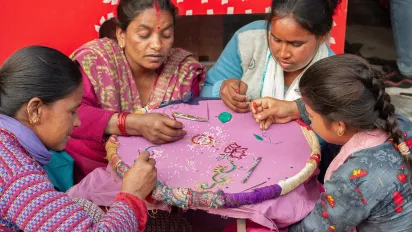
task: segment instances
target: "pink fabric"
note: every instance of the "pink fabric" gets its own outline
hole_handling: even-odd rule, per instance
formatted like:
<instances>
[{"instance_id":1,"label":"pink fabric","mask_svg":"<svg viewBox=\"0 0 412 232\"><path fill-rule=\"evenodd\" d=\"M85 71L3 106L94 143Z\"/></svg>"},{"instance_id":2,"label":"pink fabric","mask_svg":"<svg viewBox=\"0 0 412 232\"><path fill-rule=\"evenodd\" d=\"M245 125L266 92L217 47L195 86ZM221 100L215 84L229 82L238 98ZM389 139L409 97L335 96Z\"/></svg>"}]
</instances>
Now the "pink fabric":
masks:
<instances>
[{"instance_id":1,"label":"pink fabric","mask_svg":"<svg viewBox=\"0 0 412 232\"><path fill-rule=\"evenodd\" d=\"M87 199L100 206L110 206L113 202L114 197L121 189L122 181L112 170L109 166L106 168L97 168L88 175L79 183L74 186L67 192L69 196L77 198Z\"/></svg>"},{"instance_id":2,"label":"pink fabric","mask_svg":"<svg viewBox=\"0 0 412 232\"><path fill-rule=\"evenodd\" d=\"M326 191L325 190L322 184L320 183L318 183L319 190L321 193Z\"/></svg>"},{"instance_id":3,"label":"pink fabric","mask_svg":"<svg viewBox=\"0 0 412 232\"><path fill-rule=\"evenodd\" d=\"M313 208L320 195L316 178L312 178L310 181L298 187L292 192L277 199L264 202L260 204L254 205L243 206L237 209L226 210L203 208L202 209L212 214L216 214L236 218L247 218L261 225L262 231L270 231L266 228L270 228L274 231L279 231L279 228L285 228L303 219ZM120 192L121 186L121 179L112 171L110 167L105 168L97 168L79 183L69 190L67 194L73 198L81 198L89 200L98 205L103 206L109 206L114 203L113 199L116 194ZM169 206L162 204L157 205L149 205L148 208L151 209L170 210Z\"/></svg>"},{"instance_id":4,"label":"pink fabric","mask_svg":"<svg viewBox=\"0 0 412 232\"><path fill-rule=\"evenodd\" d=\"M88 78L90 79L97 100L103 109L111 110L119 112L134 112L139 110L143 112L149 112L159 106L162 102L166 102L184 99L187 95L191 93L195 96L199 95L200 90L203 86L205 78L205 73L204 66L197 62L192 54L182 49L177 48L173 48L161 67L157 69L158 75L156 86L151 95L147 106L143 106L140 99L138 90L130 67L121 47L113 40L105 38L91 41L78 49L72 54L73 59L79 62Z\"/></svg>"},{"instance_id":5,"label":"pink fabric","mask_svg":"<svg viewBox=\"0 0 412 232\"><path fill-rule=\"evenodd\" d=\"M382 130L376 129L377 130L370 131L360 132L356 134L342 147L340 152L333 160L329 166L326 172L324 180L325 182L330 180L332 174L354 153L362 150L380 145L385 142L388 138L388 134Z\"/></svg>"},{"instance_id":6,"label":"pink fabric","mask_svg":"<svg viewBox=\"0 0 412 232\"><path fill-rule=\"evenodd\" d=\"M88 77L87 77L83 71L83 76L84 96L83 94L82 104L78 110L78 112L81 122L81 126L74 128L71 138L66 146L66 150L73 158L75 162L75 168L74 172L75 178L75 183L77 183L93 170L99 167L107 167L107 160L105 160L106 152L103 144L105 139L104 135L104 131L109 120L115 112L109 110L101 109L99 104L95 96L93 88Z\"/></svg>"},{"instance_id":7,"label":"pink fabric","mask_svg":"<svg viewBox=\"0 0 412 232\"><path fill-rule=\"evenodd\" d=\"M309 159L310 149L299 125L295 122L275 125L263 135L250 114L238 114L229 110L222 101L201 101L199 106L181 104L159 109L159 111L167 114L176 111L207 118L207 106L209 110L209 123L202 123L179 119L184 124L189 134L185 138L172 144L167 144L149 149L157 163L158 178L171 186L188 187L196 189L196 183L204 181L210 183L213 169L219 165L230 167L229 160L219 160L215 159L225 150L227 145L236 140L239 146L248 148L243 159L229 158L235 162L237 168L228 175L232 182L224 186L218 186L212 189L222 188L225 192L236 193L266 181L266 185L274 184L286 177L291 177L300 171ZM269 200L259 204L245 206L235 209L216 209L202 208L210 213L237 218L248 218L259 224L275 230L286 227L303 219L313 208L320 194L316 178L313 178L287 195L274 200ZM111 205L113 197L120 189L121 181L110 167L96 169L68 192L70 196L88 199L99 205ZM137 154L151 144L141 138L135 137L119 137L120 146L118 152L124 162L131 165ZM191 143L191 138L198 133L205 133L213 136L216 141L215 146L198 147ZM257 156L263 156L262 161L246 183L241 185L241 180ZM225 111L230 112L233 116L230 122L222 124L217 117L220 113ZM155 205L148 208L165 209L165 205ZM264 136L263 141L255 138L254 134ZM234 155L238 156L243 152L239 150Z\"/></svg>"}]
</instances>

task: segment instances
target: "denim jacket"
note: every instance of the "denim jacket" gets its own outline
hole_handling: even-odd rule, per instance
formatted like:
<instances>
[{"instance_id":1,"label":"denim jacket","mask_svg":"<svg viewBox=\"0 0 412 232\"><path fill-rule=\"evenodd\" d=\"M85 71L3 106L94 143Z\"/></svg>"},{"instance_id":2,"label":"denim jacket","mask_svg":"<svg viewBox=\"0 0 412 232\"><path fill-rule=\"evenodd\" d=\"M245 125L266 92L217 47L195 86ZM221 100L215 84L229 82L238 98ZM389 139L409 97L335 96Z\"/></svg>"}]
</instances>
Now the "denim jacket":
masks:
<instances>
[{"instance_id":1,"label":"denim jacket","mask_svg":"<svg viewBox=\"0 0 412 232\"><path fill-rule=\"evenodd\" d=\"M412 231L412 208L411 189L407 179L408 171L404 159L391 141L389 140L383 144L376 147L366 149L353 153L332 175L330 180L325 182L324 187L326 192L321 194L321 197L312 212L301 221L288 229L292 232L297 231L301 232L310 231L318 232L327 231L344 232L356 228L358 232L368 231L375 232L387 232ZM400 115L398 119L401 129L405 134L407 140L412 147L412 122Z\"/></svg>"}]
</instances>

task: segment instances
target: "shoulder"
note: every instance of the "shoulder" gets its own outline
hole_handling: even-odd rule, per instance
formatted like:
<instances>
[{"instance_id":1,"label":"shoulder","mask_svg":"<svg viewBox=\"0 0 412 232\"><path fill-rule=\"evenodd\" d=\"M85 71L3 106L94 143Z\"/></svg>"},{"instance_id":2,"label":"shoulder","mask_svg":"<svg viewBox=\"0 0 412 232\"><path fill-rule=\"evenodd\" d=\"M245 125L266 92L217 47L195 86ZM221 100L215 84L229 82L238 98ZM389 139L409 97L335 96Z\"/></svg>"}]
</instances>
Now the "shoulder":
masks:
<instances>
[{"instance_id":1,"label":"shoulder","mask_svg":"<svg viewBox=\"0 0 412 232\"><path fill-rule=\"evenodd\" d=\"M108 60L110 58L121 54L121 49L115 41L111 39L105 38L100 39L96 39L88 42L77 49L70 56L73 60L77 60L83 67L83 62L90 61L96 59L104 59Z\"/></svg>"},{"instance_id":2,"label":"shoulder","mask_svg":"<svg viewBox=\"0 0 412 232\"><path fill-rule=\"evenodd\" d=\"M240 33L248 31L262 30L266 30L267 28L267 21L263 20L257 20L259 21L255 21L248 24L239 29L237 32Z\"/></svg>"},{"instance_id":3,"label":"shoulder","mask_svg":"<svg viewBox=\"0 0 412 232\"><path fill-rule=\"evenodd\" d=\"M348 167L359 167L360 169L364 169L368 171L369 175L374 176L381 176L381 180L389 179L387 180L392 183L395 177L396 179L396 174L403 164L404 163L404 159L392 142L388 141L378 146L362 150L352 154L351 158L344 164Z\"/></svg>"},{"instance_id":4,"label":"shoulder","mask_svg":"<svg viewBox=\"0 0 412 232\"><path fill-rule=\"evenodd\" d=\"M267 32L267 22L263 20L259 20L251 23L243 27L237 31L234 37L237 51L241 61L243 70L247 70L250 64L253 59L259 64L264 63L266 59L267 49L268 49ZM259 68L254 70L260 70L260 66Z\"/></svg>"},{"instance_id":5,"label":"shoulder","mask_svg":"<svg viewBox=\"0 0 412 232\"><path fill-rule=\"evenodd\" d=\"M168 62L169 63L175 66L180 70L183 69L183 70L188 69L203 69L205 68L195 57L192 53L183 49L179 48L172 48L170 52L170 56Z\"/></svg>"},{"instance_id":6,"label":"shoulder","mask_svg":"<svg viewBox=\"0 0 412 232\"><path fill-rule=\"evenodd\" d=\"M389 141L379 146L373 148L365 149L355 153L333 173L330 180L325 182L324 186L327 193L341 203L348 204L347 207L355 207L366 206L369 212L372 212L374 207L379 204L391 201L394 192L402 190L408 193L409 189L407 178L408 173L402 157Z\"/></svg>"},{"instance_id":7,"label":"shoulder","mask_svg":"<svg viewBox=\"0 0 412 232\"><path fill-rule=\"evenodd\" d=\"M391 142L385 142L384 144L371 148L365 149L355 153L339 168L335 174L340 178L355 187L359 188L362 186L365 195L372 196L383 190L390 190L405 184L407 178L408 172L404 163L404 159Z\"/></svg>"},{"instance_id":8,"label":"shoulder","mask_svg":"<svg viewBox=\"0 0 412 232\"><path fill-rule=\"evenodd\" d=\"M249 40L246 42L250 43L250 37L254 38L254 42L262 40L266 41L267 27L267 21L263 20L258 20L260 21L255 21L246 25L241 28L235 33L234 38L238 40Z\"/></svg>"},{"instance_id":9,"label":"shoulder","mask_svg":"<svg viewBox=\"0 0 412 232\"><path fill-rule=\"evenodd\" d=\"M8 131L0 127L0 175L2 178L4 180L12 176L17 174L18 170L25 166L32 165L36 165L34 160L32 160L27 152L21 145L15 135Z\"/></svg>"}]
</instances>

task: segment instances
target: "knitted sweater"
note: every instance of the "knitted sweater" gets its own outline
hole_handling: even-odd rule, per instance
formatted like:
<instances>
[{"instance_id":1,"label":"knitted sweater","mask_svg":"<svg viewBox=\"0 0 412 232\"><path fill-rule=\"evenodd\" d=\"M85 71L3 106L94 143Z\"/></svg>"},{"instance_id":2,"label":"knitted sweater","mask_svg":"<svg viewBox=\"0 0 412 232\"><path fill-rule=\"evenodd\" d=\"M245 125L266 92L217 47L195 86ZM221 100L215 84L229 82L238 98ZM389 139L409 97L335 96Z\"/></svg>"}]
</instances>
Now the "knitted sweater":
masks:
<instances>
[{"instance_id":1,"label":"knitted sweater","mask_svg":"<svg viewBox=\"0 0 412 232\"><path fill-rule=\"evenodd\" d=\"M145 225L147 220L146 206L144 202L135 196L125 193L121 193L116 196L115 202L106 215L102 217L98 223L94 223L92 218L88 216L84 209L64 193L55 191L53 185L48 178L44 170L27 152L20 144L15 136L7 130L0 128L0 231L117 231L143 231Z\"/></svg>"}]
</instances>

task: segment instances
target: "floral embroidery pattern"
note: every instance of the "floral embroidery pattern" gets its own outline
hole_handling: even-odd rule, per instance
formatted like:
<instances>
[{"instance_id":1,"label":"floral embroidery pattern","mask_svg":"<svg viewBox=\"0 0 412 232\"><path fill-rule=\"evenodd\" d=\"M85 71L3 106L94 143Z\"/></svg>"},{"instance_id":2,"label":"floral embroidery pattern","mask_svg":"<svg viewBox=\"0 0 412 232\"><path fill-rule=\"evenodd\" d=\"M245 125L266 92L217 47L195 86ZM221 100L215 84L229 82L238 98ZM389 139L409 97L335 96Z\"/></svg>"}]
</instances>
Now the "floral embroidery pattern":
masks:
<instances>
[{"instance_id":1,"label":"floral embroidery pattern","mask_svg":"<svg viewBox=\"0 0 412 232\"><path fill-rule=\"evenodd\" d=\"M402 212L403 208L402 205L404 201L404 199L401 193L397 191L395 191L393 195L394 200L393 200L395 204L395 212L398 213Z\"/></svg>"},{"instance_id":2,"label":"floral embroidery pattern","mask_svg":"<svg viewBox=\"0 0 412 232\"><path fill-rule=\"evenodd\" d=\"M405 174L405 166L403 163L401 166L401 171L398 175L397 173L397 179L402 183L404 183L405 182L407 178Z\"/></svg>"},{"instance_id":3,"label":"floral embroidery pattern","mask_svg":"<svg viewBox=\"0 0 412 232\"><path fill-rule=\"evenodd\" d=\"M368 174L369 173L365 170L359 169L355 169L357 170L354 170L352 175L350 177L351 180L356 179L367 176Z\"/></svg>"},{"instance_id":4,"label":"floral embroidery pattern","mask_svg":"<svg viewBox=\"0 0 412 232\"><path fill-rule=\"evenodd\" d=\"M328 218L328 213L326 211L326 205L324 201L322 199L321 201L322 207L324 211L323 213L322 211L322 215L324 218Z\"/></svg>"},{"instance_id":5,"label":"floral embroidery pattern","mask_svg":"<svg viewBox=\"0 0 412 232\"><path fill-rule=\"evenodd\" d=\"M227 174L232 172L236 170L237 166L235 165L234 161L230 161L231 167L229 170L227 166L220 165L213 169L214 174L212 177L213 182L214 183L210 184L207 182L203 182L195 185L195 188L199 191L209 190L213 188L217 185L221 185L221 186L229 184L231 182L231 178L227 176L223 175L223 174Z\"/></svg>"},{"instance_id":6,"label":"floral embroidery pattern","mask_svg":"<svg viewBox=\"0 0 412 232\"><path fill-rule=\"evenodd\" d=\"M354 189L360 198L361 202L365 205L367 204L367 202L359 188L360 184L361 184L365 181L360 181L360 178L364 177L368 175L368 171L361 169L357 169L353 170L352 174L349 178L351 182L355 187Z\"/></svg>"},{"instance_id":7,"label":"floral embroidery pattern","mask_svg":"<svg viewBox=\"0 0 412 232\"><path fill-rule=\"evenodd\" d=\"M393 194L393 201L395 206L394 211L394 212L399 213L401 213L403 209L403 204L405 199L404 198L400 190L400 185L399 185L395 183L396 188Z\"/></svg>"},{"instance_id":8,"label":"floral embroidery pattern","mask_svg":"<svg viewBox=\"0 0 412 232\"><path fill-rule=\"evenodd\" d=\"M211 136L204 134L199 134L194 136L193 136L191 140L192 143L197 145L206 146L215 146L216 142L214 138Z\"/></svg>"},{"instance_id":9,"label":"floral embroidery pattern","mask_svg":"<svg viewBox=\"0 0 412 232\"><path fill-rule=\"evenodd\" d=\"M355 188L355 190L361 198L362 203L366 205L367 203L366 199L364 198L362 193L359 188Z\"/></svg>"},{"instance_id":10,"label":"floral embroidery pattern","mask_svg":"<svg viewBox=\"0 0 412 232\"><path fill-rule=\"evenodd\" d=\"M324 192L323 194L329 204L331 208L334 208L335 206L335 201L332 196L328 195Z\"/></svg>"},{"instance_id":11,"label":"floral embroidery pattern","mask_svg":"<svg viewBox=\"0 0 412 232\"><path fill-rule=\"evenodd\" d=\"M332 196L328 195L325 191L322 195L326 200L332 209L333 208L335 207L335 201ZM325 219L328 219L329 216L327 212L327 209L325 201L322 198L321 202L323 210L322 215ZM329 226L329 231L334 231L335 229L335 227L333 226Z\"/></svg>"},{"instance_id":12,"label":"floral embroidery pattern","mask_svg":"<svg viewBox=\"0 0 412 232\"><path fill-rule=\"evenodd\" d=\"M248 148L243 148L240 146L235 142L232 143L224 149L224 153L219 155L221 156L217 158L219 159L217 160L227 159L230 157L239 160L246 156L246 150L247 152Z\"/></svg>"}]
</instances>

